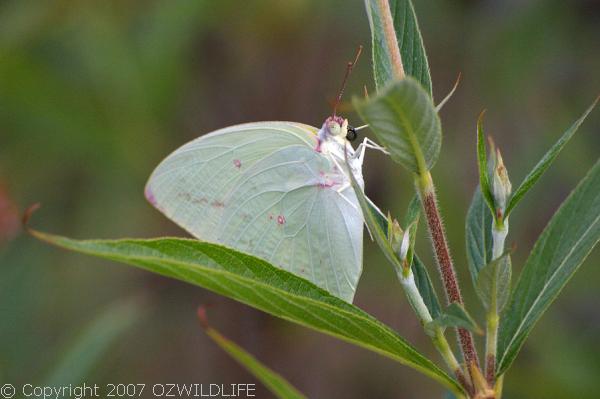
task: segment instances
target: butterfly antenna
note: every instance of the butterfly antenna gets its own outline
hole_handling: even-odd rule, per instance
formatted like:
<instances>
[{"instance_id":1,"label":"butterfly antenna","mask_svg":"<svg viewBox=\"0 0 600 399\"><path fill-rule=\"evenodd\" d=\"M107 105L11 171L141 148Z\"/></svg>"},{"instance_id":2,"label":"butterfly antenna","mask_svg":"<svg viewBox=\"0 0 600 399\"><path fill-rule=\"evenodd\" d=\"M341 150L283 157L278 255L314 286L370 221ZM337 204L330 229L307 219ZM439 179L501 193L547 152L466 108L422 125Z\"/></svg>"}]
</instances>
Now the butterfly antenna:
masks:
<instances>
[{"instance_id":1,"label":"butterfly antenna","mask_svg":"<svg viewBox=\"0 0 600 399\"><path fill-rule=\"evenodd\" d=\"M335 102L333 109L333 116L337 116L336 115L337 108L340 103L346 86L347 80L353 68L357 62L362 52L363 46L359 44L354 60L350 62L348 62L342 84Z\"/></svg>"}]
</instances>

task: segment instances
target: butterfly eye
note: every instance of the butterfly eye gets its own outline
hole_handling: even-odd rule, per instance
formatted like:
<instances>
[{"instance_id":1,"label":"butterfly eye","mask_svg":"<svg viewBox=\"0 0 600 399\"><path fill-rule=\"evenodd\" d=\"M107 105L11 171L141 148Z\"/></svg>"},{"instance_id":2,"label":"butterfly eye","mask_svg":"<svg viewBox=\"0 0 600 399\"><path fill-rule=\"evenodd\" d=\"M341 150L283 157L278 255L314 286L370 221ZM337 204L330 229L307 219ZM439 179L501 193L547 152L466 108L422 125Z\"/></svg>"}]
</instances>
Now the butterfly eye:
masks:
<instances>
[{"instance_id":1,"label":"butterfly eye","mask_svg":"<svg viewBox=\"0 0 600 399\"><path fill-rule=\"evenodd\" d=\"M357 133L354 127L350 126L348 126L347 131L346 139L351 142L353 142L357 137Z\"/></svg>"}]
</instances>

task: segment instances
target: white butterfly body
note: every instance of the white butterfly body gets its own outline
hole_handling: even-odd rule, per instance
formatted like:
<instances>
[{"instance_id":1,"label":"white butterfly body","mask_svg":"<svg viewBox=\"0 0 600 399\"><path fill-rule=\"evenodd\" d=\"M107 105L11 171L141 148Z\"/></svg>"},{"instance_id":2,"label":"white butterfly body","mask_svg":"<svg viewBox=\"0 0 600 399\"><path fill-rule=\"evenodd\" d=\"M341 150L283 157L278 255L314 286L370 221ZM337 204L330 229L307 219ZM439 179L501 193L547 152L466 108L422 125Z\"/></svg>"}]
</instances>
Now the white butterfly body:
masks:
<instances>
[{"instance_id":1,"label":"white butterfly body","mask_svg":"<svg viewBox=\"0 0 600 399\"><path fill-rule=\"evenodd\" d=\"M159 164L148 181L145 192L150 203L198 239L222 244L262 258L275 265L307 279L351 303L362 269L363 243L363 216L350 182L345 164L346 150L351 171L362 186L362 161L367 143L363 142L355 152L346 140L347 121L338 117L327 118L320 130L307 125L291 122L257 122L228 127L200 137L179 148Z\"/></svg>"}]
</instances>

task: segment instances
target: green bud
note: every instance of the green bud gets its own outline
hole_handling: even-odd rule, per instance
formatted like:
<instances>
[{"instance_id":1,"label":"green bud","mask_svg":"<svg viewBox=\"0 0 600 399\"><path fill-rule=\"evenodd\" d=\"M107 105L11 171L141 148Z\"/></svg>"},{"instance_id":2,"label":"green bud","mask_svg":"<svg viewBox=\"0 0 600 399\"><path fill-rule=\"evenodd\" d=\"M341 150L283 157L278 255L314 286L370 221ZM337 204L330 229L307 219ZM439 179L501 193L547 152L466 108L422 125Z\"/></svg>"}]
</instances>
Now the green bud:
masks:
<instances>
[{"instance_id":1,"label":"green bud","mask_svg":"<svg viewBox=\"0 0 600 399\"><path fill-rule=\"evenodd\" d=\"M512 191L512 186L500 152L496 147L495 165L493 170L492 181L493 196L496 206L496 210L499 214L498 216L502 217L508 200Z\"/></svg>"},{"instance_id":2,"label":"green bud","mask_svg":"<svg viewBox=\"0 0 600 399\"><path fill-rule=\"evenodd\" d=\"M403 231L396 219L394 219L390 222L391 217L388 221L388 234L391 246L395 253L399 253L402 243Z\"/></svg>"},{"instance_id":3,"label":"green bud","mask_svg":"<svg viewBox=\"0 0 600 399\"><path fill-rule=\"evenodd\" d=\"M400 247L399 256L402 261L405 261L407 257L408 252L410 245L410 229L406 229L404 232L401 245Z\"/></svg>"},{"instance_id":4,"label":"green bud","mask_svg":"<svg viewBox=\"0 0 600 399\"><path fill-rule=\"evenodd\" d=\"M402 230L397 220L392 220L388 216L388 234L391 247L400 260L402 265L402 278L406 278L410 273L410 264L407 259L408 252L411 246L410 237L410 229Z\"/></svg>"}]
</instances>

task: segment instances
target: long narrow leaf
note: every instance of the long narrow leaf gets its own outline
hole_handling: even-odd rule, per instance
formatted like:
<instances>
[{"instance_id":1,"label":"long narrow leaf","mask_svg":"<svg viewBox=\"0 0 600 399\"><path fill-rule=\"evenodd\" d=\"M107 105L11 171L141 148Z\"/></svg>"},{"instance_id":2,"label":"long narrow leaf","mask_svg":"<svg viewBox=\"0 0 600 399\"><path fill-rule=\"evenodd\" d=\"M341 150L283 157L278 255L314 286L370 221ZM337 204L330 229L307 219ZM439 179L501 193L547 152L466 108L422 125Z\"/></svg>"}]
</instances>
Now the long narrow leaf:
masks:
<instances>
[{"instance_id":1,"label":"long narrow leaf","mask_svg":"<svg viewBox=\"0 0 600 399\"><path fill-rule=\"evenodd\" d=\"M412 270L417 288L433 319L439 316L441 312L441 306L438 297L427 269L421 260L415 254L413 257Z\"/></svg>"},{"instance_id":2,"label":"long narrow leaf","mask_svg":"<svg viewBox=\"0 0 600 399\"><path fill-rule=\"evenodd\" d=\"M495 214L495 207L489 180L487 154L483 129L483 120L484 112L482 112L479 117L477 123L477 150L478 166L480 189L487 204L492 214Z\"/></svg>"},{"instance_id":3,"label":"long narrow leaf","mask_svg":"<svg viewBox=\"0 0 600 399\"><path fill-rule=\"evenodd\" d=\"M600 160L595 165L565 201L544 230L534 247L515 286L510 304L501 320L499 340L499 357L498 376L506 371L511 364L531 330L547 308L553 302L567 282L577 270L600 238Z\"/></svg>"},{"instance_id":4,"label":"long narrow leaf","mask_svg":"<svg viewBox=\"0 0 600 399\"><path fill-rule=\"evenodd\" d=\"M481 191L478 186L475 191L471 204L467 213L465 230L466 234L466 251L469 270L472 280L474 286L476 286L477 278L480 270L491 261L492 249L492 230L493 218L483 198Z\"/></svg>"},{"instance_id":5,"label":"long narrow leaf","mask_svg":"<svg viewBox=\"0 0 600 399\"><path fill-rule=\"evenodd\" d=\"M67 345L63 354L43 380L43 386L58 386L72 384L78 384L85 381L92 369L107 352L111 345L137 321L144 312L140 301L134 298L124 299L108 306L87 324L75 340Z\"/></svg>"},{"instance_id":6,"label":"long narrow leaf","mask_svg":"<svg viewBox=\"0 0 600 399\"><path fill-rule=\"evenodd\" d=\"M414 252L414 247L416 236L417 225L420 218L421 206L420 200L416 194L409 204L405 220L405 226L413 226L411 230L411 245L408 254L409 259L413 259L411 266L417 288L423 299L433 319L439 316L441 312L441 308L438 297L428 272L424 264Z\"/></svg>"},{"instance_id":7,"label":"long narrow leaf","mask_svg":"<svg viewBox=\"0 0 600 399\"><path fill-rule=\"evenodd\" d=\"M187 239L168 238L144 240L140 239L108 240L76 240L31 230L31 234L44 241L74 251L132 265L162 275L203 287L234 299L276 316L333 336L381 354L413 368L427 375L456 392L461 392L458 383L420 353L394 331L360 309L335 297L306 280L269 264L265 261L220 245Z\"/></svg>"},{"instance_id":8,"label":"long narrow leaf","mask_svg":"<svg viewBox=\"0 0 600 399\"><path fill-rule=\"evenodd\" d=\"M390 9L394 24L394 28L399 47L405 73L415 78L424 88L428 94L432 96L432 89L430 71L426 54L413 5L410 0L389 0ZM378 0L364 0L371 30L372 40L372 54L375 83L378 90L382 89L392 78L391 57L385 43L385 36Z\"/></svg>"},{"instance_id":9,"label":"long narrow leaf","mask_svg":"<svg viewBox=\"0 0 600 399\"><path fill-rule=\"evenodd\" d=\"M260 381L279 399L305 399L306 397L302 394L285 379L280 375L264 365L252 355L236 344L224 336L218 331L207 325L203 318L203 313L199 310L199 314L204 325L206 334L222 349L226 352L249 372Z\"/></svg>"},{"instance_id":10,"label":"long narrow leaf","mask_svg":"<svg viewBox=\"0 0 600 399\"><path fill-rule=\"evenodd\" d=\"M407 259L412 260L414 256L414 249L418 227L419 222L420 218L421 206L420 201L418 195L414 195L408 207L404 225L408 230L409 228L410 240L409 249L407 253Z\"/></svg>"},{"instance_id":11,"label":"long narrow leaf","mask_svg":"<svg viewBox=\"0 0 600 399\"><path fill-rule=\"evenodd\" d=\"M569 129L563 133L561 137L550 149L525 178L509 200L505 214L507 216L521 200L524 196L535 184L556 158L562 149L572 137L586 118L596 105L600 98L600 97L595 100L579 119L573 123Z\"/></svg>"}]
</instances>

